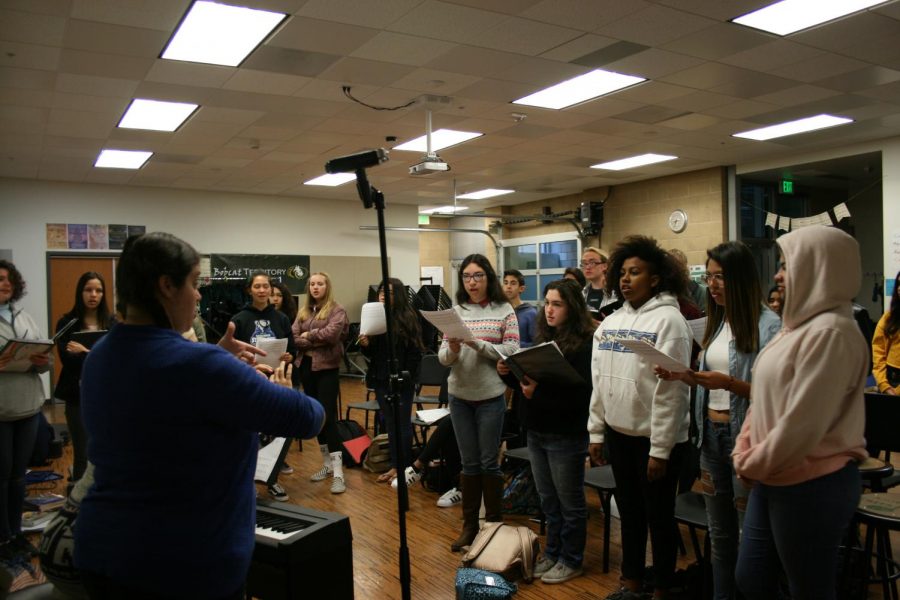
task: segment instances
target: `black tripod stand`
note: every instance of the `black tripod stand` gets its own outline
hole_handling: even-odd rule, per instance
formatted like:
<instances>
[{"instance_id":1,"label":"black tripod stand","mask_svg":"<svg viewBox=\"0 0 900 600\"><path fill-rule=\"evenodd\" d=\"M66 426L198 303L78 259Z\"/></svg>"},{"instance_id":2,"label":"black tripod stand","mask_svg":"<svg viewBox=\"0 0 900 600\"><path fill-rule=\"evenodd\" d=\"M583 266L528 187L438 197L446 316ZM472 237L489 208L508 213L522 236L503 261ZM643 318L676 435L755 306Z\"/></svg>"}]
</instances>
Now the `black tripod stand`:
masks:
<instances>
[{"instance_id":1,"label":"black tripod stand","mask_svg":"<svg viewBox=\"0 0 900 600\"><path fill-rule=\"evenodd\" d=\"M325 166L326 172L332 173L354 171L356 176L357 190L365 208L375 208L377 214L384 306L386 317L386 332L389 381L387 399L387 403L391 410L389 418L393 419L395 434L390 442L396 447L397 465L397 485L399 540L399 575L403 600L411 599L409 550L407 543L405 513L409 510L408 493L404 465L409 464L409 449L399 442L399 432L403 426L409 427L409 415L401 414L401 386L410 383L410 374L406 372L400 373L394 345L394 335L391 314L392 295L389 280L384 212L385 207L383 194L369 183L365 169L369 166L374 166L387 160L387 151L380 149L330 160ZM396 290L396 293L404 293L404 290Z\"/></svg>"}]
</instances>

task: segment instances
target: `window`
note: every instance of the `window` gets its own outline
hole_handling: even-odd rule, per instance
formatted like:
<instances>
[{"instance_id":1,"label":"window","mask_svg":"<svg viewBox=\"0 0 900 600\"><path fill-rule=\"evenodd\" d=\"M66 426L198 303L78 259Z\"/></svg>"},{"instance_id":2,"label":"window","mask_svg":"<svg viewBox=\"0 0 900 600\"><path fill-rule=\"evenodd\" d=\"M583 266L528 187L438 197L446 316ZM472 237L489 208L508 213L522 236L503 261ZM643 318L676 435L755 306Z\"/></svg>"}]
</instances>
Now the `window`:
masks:
<instances>
[{"instance_id":1,"label":"window","mask_svg":"<svg viewBox=\"0 0 900 600\"><path fill-rule=\"evenodd\" d=\"M512 239L503 241L503 270L514 269L521 271L525 279L526 290L521 297L523 301L538 302L542 300L542 290L547 283L562 278L566 267L577 267L580 256L580 246L577 234L574 232L570 234L555 234Z\"/></svg>"}]
</instances>

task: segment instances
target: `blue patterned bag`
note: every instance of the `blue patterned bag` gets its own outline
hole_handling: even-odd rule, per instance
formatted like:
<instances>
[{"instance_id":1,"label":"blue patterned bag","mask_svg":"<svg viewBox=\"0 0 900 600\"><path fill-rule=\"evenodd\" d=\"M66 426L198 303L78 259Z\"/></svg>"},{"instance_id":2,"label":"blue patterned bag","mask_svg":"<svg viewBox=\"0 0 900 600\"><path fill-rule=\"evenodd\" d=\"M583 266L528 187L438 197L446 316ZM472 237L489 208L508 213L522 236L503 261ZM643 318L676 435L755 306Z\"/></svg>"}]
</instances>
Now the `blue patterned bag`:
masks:
<instances>
[{"instance_id":1,"label":"blue patterned bag","mask_svg":"<svg viewBox=\"0 0 900 600\"><path fill-rule=\"evenodd\" d=\"M517 586L496 573L474 568L458 568L456 576L456 600L496 600L509 599L517 590Z\"/></svg>"}]
</instances>

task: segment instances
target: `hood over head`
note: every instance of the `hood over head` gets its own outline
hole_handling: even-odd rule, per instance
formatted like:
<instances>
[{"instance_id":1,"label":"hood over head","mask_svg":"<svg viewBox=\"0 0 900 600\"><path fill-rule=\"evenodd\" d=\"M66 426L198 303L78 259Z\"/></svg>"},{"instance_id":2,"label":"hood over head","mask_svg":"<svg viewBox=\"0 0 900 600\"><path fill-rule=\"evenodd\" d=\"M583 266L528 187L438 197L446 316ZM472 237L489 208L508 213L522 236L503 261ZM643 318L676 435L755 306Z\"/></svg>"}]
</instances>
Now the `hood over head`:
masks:
<instances>
[{"instance_id":1,"label":"hood over head","mask_svg":"<svg viewBox=\"0 0 900 600\"><path fill-rule=\"evenodd\" d=\"M809 319L822 312L843 308L850 314L852 300L859 290L862 279L859 245L853 237L835 227L809 226L789 233L779 238L777 242L783 254L786 267L786 279L785 296L782 318L784 325L789 328L797 327Z\"/></svg>"}]
</instances>

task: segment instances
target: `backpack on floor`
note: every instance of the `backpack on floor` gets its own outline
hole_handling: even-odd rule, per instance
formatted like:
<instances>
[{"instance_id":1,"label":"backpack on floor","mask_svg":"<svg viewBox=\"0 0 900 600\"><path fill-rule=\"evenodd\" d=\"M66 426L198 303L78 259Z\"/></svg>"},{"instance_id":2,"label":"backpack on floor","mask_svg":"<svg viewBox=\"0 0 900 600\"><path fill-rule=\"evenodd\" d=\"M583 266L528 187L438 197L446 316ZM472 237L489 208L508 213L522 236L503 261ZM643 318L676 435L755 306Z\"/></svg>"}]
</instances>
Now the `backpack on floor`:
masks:
<instances>
[{"instance_id":1,"label":"backpack on floor","mask_svg":"<svg viewBox=\"0 0 900 600\"><path fill-rule=\"evenodd\" d=\"M518 469L509 480L504 490L501 502L501 509L504 514L527 515L535 516L541 513L540 500L531 470L530 464L526 464Z\"/></svg>"},{"instance_id":2,"label":"backpack on floor","mask_svg":"<svg viewBox=\"0 0 900 600\"><path fill-rule=\"evenodd\" d=\"M508 525L498 522L489 522L484 524L469 547L468 551L462 558L462 566L475 568L497 573L512 581L522 578L527 582L532 582L535 560L540 550L540 543L537 535L529 527Z\"/></svg>"},{"instance_id":3,"label":"backpack on floor","mask_svg":"<svg viewBox=\"0 0 900 600\"><path fill-rule=\"evenodd\" d=\"M500 575L479 569L461 567L457 570L455 583L457 600L504 600L510 598L517 590L517 586L507 581Z\"/></svg>"},{"instance_id":4,"label":"backpack on floor","mask_svg":"<svg viewBox=\"0 0 900 600\"><path fill-rule=\"evenodd\" d=\"M388 434L378 434L372 441L367 451L363 465L365 468L374 473L383 473L390 469L390 445Z\"/></svg>"},{"instance_id":5,"label":"backpack on floor","mask_svg":"<svg viewBox=\"0 0 900 600\"><path fill-rule=\"evenodd\" d=\"M371 444L371 439L368 434L359 423L353 420L344 419L336 422L337 431L343 447L343 462L345 466L361 466L364 454Z\"/></svg>"}]
</instances>

